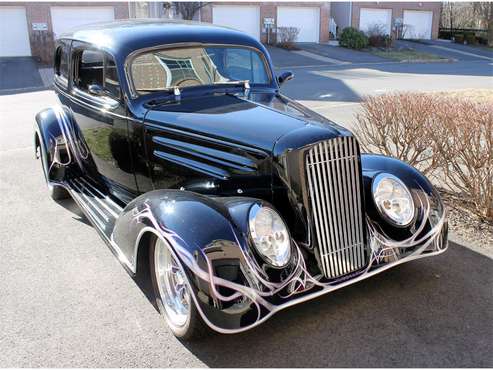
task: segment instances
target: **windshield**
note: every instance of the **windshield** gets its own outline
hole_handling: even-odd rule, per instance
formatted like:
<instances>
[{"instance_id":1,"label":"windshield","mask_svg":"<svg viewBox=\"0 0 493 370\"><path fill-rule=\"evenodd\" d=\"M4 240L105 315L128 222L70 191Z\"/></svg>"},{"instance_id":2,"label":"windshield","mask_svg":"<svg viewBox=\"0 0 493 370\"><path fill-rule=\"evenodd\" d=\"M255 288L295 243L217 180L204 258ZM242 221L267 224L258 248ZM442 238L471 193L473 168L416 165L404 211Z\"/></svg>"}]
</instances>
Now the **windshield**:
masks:
<instances>
[{"instance_id":1,"label":"windshield","mask_svg":"<svg viewBox=\"0 0 493 370\"><path fill-rule=\"evenodd\" d=\"M191 47L171 49L164 49L141 54L132 61L130 70L134 88L138 95L156 91L165 90L176 87L183 88L192 86L209 85L248 80L250 84L270 84L270 77L267 72L264 60L258 52L251 49L240 47L227 47L216 46L212 47Z\"/></svg>"}]
</instances>

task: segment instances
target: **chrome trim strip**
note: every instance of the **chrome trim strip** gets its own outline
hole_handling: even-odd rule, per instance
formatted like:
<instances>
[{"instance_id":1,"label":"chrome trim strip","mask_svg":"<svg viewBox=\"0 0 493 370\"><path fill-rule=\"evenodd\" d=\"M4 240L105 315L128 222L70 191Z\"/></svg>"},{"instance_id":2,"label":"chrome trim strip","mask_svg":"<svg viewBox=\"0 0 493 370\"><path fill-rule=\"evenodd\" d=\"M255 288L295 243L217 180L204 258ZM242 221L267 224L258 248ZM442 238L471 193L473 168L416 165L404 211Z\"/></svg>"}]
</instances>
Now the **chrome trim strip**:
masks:
<instances>
[{"instance_id":1,"label":"chrome trim strip","mask_svg":"<svg viewBox=\"0 0 493 370\"><path fill-rule=\"evenodd\" d=\"M100 190L95 187L88 181L85 178L81 177L80 178L86 185L86 187L89 187L99 194L102 198L103 196L107 202L112 204L116 209L117 210L121 212L123 209L122 207L115 202L109 197L101 192Z\"/></svg>"},{"instance_id":2,"label":"chrome trim strip","mask_svg":"<svg viewBox=\"0 0 493 370\"><path fill-rule=\"evenodd\" d=\"M72 182L75 183L83 188L83 189L88 191L98 203L110 213L113 217L117 218L119 215L112 209L94 193L90 188L85 186L77 179L73 179ZM104 197L105 199L108 197Z\"/></svg>"}]
</instances>

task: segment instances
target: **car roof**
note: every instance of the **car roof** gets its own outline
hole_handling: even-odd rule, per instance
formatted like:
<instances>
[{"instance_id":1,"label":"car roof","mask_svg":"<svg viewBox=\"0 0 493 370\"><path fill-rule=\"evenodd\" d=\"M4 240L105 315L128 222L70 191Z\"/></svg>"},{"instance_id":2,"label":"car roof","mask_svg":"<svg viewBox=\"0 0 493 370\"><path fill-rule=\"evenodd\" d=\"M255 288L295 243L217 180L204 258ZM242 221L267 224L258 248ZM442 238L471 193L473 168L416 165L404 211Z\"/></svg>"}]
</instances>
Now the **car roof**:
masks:
<instances>
[{"instance_id":1,"label":"car roof","mask_svg":"<svg viewBox=\"0 0 493 370\"><path fill-rule=\"evenodd\" d=\"M132 52L140 49L154 47L161 45L185 43L220 44L230 44L254 47L264 51L262 44L252 37L240 31L207 23L177 20L150 19L128 19L110 22L96 23L79 27L61 35L58 39L70 39L89 43L109 52L119 59L124 59Z\"/></svg>"}]
</instances>

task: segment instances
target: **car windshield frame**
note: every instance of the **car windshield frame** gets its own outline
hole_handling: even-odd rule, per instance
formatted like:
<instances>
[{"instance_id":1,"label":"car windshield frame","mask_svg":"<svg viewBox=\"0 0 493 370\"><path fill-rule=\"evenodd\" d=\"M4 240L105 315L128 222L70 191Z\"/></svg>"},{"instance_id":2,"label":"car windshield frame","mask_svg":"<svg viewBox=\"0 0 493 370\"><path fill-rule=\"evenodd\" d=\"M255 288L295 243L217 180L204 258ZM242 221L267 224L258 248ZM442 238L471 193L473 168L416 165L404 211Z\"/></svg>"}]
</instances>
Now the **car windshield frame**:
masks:
<instances>
[{"instance_id":1,"label":"car windshield frame","mask_svg":"<svg viewBox=\"0 0 493 370\"><path fill-rule=\"evenodd\" d=\"M274 76L265 54L259 49L253 46L248 45L204 43L177 43L175 44L165 44L137 50L131 53L126 57L124 65L125 78L128 86L131 98L136 99L155 94L169 93L173 91L173 87L169 87L157 90L150 94L139 94L135 88L131 69L132 64L136 58L147 53L158 52L162 50L194 48L200 47L201 48L237 48L249 50L256 52L263 63L268 82L263 84L254 83L250 83L251 86L269 87L273 87ZM220 84L207 84L190 86L185 88L181 87L180 89L206 88L210 88L214 89L222 85ZM230 81L230 83L234 83L236 81Z\"/></svg>"}]
</instances>

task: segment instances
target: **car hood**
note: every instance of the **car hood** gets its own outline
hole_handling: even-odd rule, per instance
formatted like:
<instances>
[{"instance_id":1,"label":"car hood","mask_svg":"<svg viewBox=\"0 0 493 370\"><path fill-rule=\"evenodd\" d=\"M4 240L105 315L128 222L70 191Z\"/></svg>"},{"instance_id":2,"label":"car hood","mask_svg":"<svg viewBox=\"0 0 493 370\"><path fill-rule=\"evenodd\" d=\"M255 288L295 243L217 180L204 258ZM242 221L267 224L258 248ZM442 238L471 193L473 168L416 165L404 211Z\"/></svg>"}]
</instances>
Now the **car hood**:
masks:
<instances>
[{"instance_id":1,"label":"car hood","mask_svg":"<svg viewBox=\"0 0 493 370\"><path fill-rule=\"evenodd\" d=\"M224 94L210 95L183 99L179 101L160 105L149 110L146 115L145 122L156 127L162 126L185 135L199 135L203 138L208 138L263 151L270 154L305 145L322 140L348 134L348 131L301 105L281 95L269 93L251 93L248 97Z\"/></svg>"}]
</instances>

